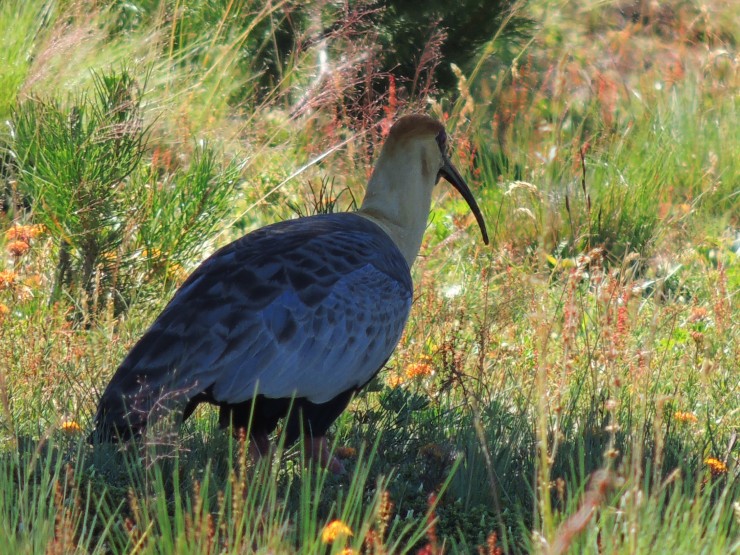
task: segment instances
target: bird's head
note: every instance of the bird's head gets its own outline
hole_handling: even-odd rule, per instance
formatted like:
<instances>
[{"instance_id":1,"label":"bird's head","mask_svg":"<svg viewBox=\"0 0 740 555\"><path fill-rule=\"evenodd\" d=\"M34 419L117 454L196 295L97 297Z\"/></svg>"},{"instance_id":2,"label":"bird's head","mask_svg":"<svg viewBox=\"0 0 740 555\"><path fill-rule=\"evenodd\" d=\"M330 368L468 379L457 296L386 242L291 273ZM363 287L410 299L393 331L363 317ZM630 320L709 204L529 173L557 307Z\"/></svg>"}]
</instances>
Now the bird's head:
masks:
<instances>
[{"instance_id":1,"label":"bird's head","mask_svg":"<svg viewBox=\"0 0 740 555\"><path fill-rule=\"evenodd\" d=\"M436 120L425 115L409 115L398 120L392 127L374 169L359 213L373 220L386 230L404 255L410 266L418 253L431 206L432 191L440 178L444 178L458 190L471 209L481 230L484 242L488 244L487 230L480 210L470 190L462 177L450 160L447 151L447 136L443 125Z\"/></svg>"}]
</instances>

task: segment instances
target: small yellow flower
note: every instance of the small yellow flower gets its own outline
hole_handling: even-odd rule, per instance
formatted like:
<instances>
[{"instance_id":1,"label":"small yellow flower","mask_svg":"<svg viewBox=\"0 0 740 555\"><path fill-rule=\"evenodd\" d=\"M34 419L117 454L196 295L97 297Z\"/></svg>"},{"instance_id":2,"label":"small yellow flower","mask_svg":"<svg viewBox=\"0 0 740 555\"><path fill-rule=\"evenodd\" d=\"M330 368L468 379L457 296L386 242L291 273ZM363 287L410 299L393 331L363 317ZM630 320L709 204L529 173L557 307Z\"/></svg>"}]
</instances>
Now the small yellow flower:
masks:
<instances>
[{"instance_id":1,"label":"small yellow flower","mask_svg":"<svg viewBox=\"0 0 740 555\"><path fill-rule=\"evenodd\" d=\"M70 420L72 421L66 421L62 422L61 427L62 431L69 434L73 434L77 433L81 431L81 427L76 421Z\"/></svg>"},{"instance_id":2,"label":"small yellow flower","mask_svg":"<svg viewBox=\"0 0 740 555\"><path fill-rule=\"evenodd\" d=\"M183 282L187 279L188 275L186 271L180 264L176 263L170 263L167 267L166 273L168 279L173 281L177 284L181 284Z\"/></svg>"},{"instance_id":3,"label":"small yellow flower","mask_svg":"<svg viewBox=\"0 0 740 555\"><path fill-rule=\"evenodd\" d=\"M386 383L390 388L394 389L404 384L404 378L397 374L393 373L388 376Z\"/></svg>"},{"instance_id":4,"label":"small yellow flower","mask_svg":"<svg viewBox=\"0 0 740 555\"><path fill-rule=\"evenodd\" d=\"M6 315L10 313L10 309L5 305L1 303L0 304L0 322L2 322Z\"/></svg>"},{"instance_id":5,"label":"small yellow flower","mask_svg":"<svg viewBox=\"0 0 740 555\"><path fill-rule=\"evenodd\" d=\"M26 241L20 240L13 240L8 243L7 246L8 251L15 257L19 257L25 254L29 250L30 246Z\"/></svg>"},{"instance_id":6,"label":"small yellow flower","mask_svg":"<svg viewBox=\"0 0 740 555\"><path fill-rule=\"evenodd\" d=\"M412 379L417 377L430 375L432 372L432 366L429 364L421 362L413 363L406 367L405 374L408 379Z\"/></svg>"},{"instance_id":7,"label":"small yellow flower","mask_svg":"<svg viewBox=\"0 0 740 555\"><path fill-rule=\"evenodd\" d=\"M345 523L340 520L333 520L324 527L321 536L323 542L329 544L333 542L340 537L352 536L353 534L352 530Z\"/></svg>"},{"instance_id":8,"label":"small yellow flower","mask_svg":"<svg viewBox=\"0 0 740 555\"><path fill-rule=\"evenodd\" d=\"M162 258L162 254L161 250L157 248L147 249L145 248L142 252L143 257L147 259L158 260Z\"/></svg>"},{"instance_id":9,"label":"small yellow flower","mask_svg":"<svg viewBox=\"0 0 740 555\"><path fill-rule=\"evenodd\" d=\"M698 422L697 416L691 412L683 411L676 411L674 414L674 419L680 422L687 423L694 423Z\"/></svg>"},{"instance_id":10,"label":"small yellow flower","mask_svg":"<svg viewBox=\"0 0 740 555\"><path fill-rule=\"evenodd\" d=\"M729 470L726 464L720 460L712 457L710 457L705 459L705 463L709 468L712 475L715 476L726 473Z\"/></svg>"},{"instance_id":11,"label":"small yellow flower","mask_svg":"<svg viewBox=\"0 0 740 555\"><path fill-rule=\"evenodd\" d=\"M345 547L340 553L340 555L358 555L358 552L355 550L349 547Z\"/></svg>"}]
</instances>

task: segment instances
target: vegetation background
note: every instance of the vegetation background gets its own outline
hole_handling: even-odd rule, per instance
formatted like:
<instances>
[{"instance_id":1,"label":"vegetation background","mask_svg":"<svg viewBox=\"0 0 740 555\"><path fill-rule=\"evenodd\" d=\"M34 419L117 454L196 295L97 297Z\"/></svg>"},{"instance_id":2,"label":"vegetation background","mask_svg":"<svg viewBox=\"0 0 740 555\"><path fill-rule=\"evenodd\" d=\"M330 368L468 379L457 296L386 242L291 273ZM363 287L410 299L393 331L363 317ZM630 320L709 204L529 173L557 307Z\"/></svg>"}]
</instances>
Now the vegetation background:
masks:
<instances>
[{"instance_id":1,"label":"vegetation background","mask_svg":"<svg viewBox=\"0 0 740 555\"><path fill-rule=\"evenodd\" d=\"M5 553L731 553L740 551L740 311L740 122L738 118L740 9L733 0L672 0L647 2L515 0L444 2L365 1L221 0L3 0L0 4L0 424L0 525ZM163 424L137 445L92 447L85 442L96 401L115 368L185 277L207 254L253 228L300 214L349 209L360 198L379 145L396 117L411 111L425 111L446 122L456 163L475 191L489 224L493 246L483 247L465 203L441 185L414 274L416 296L409 325L393 359L336 424L332 437L349 473L339 478L309 467L294 447L254 467L231 434L218 430L214 413L205 407L178 432Z\"/></svg>"}]
</instances>

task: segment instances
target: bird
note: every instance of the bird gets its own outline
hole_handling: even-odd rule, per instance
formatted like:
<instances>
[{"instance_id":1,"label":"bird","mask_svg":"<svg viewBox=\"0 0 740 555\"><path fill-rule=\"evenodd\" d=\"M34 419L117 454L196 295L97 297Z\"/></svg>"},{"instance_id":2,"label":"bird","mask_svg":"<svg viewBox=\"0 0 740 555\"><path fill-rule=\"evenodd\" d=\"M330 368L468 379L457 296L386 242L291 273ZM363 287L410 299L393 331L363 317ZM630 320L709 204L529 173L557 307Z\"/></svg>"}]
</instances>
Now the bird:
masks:
<instances>
[{"instance_id":1,"label":"bird","mask_svg":"<svg viewBox=\"0 0 740 555\"><path fill-rule=\"evenodd\" d=\"M181 285L167 305L125 357L102 394L95 415L91 442L123 441L141 435L151 421L174 411L184 422L201 402L219 406L219 426L249 430L249 452L258 459L270 451L270 436L284 417L285 444L303 439L309 459L334 473L342 473L342 464L330 454L325 433L353 398L385 365L400 340L411 309L413 288L410 270L420 250L431 207L433 190L441 177L450 183L467 202L480 228L485 245L489 242L485 222L471 190L449 158L446 129L439 121L422 113L400 117L389 131L368 182L363 202L355 211L299 217L258 228L214 252Z\"/></svg>"}]
</instances>

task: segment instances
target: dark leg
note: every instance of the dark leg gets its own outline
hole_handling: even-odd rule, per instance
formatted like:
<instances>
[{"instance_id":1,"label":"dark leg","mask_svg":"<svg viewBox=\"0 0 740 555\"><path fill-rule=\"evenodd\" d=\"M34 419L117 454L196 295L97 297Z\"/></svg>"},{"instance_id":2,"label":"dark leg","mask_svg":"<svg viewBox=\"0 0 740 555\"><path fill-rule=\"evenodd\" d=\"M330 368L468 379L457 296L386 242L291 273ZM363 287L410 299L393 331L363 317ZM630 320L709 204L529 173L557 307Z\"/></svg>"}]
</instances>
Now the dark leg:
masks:
<instances>
[{"instance_id":1,"label":"dark leg","mask_svg":"<svg viewBox=\"0 0 740 555\"><path fill-rule=\"evenodd\" d=\"M240 434L242 430L250 429L250 440L249 451L252 459L256 460L268 454L270 449L269 435L277 426L278 420L287 413L290 400L282 399L271 399L258 395L255 400L250 400L236 404L220 404L219 423L220 427L224 428L232 425L235 434Z\"/></svg>"},{"instance_id":2,"label":"dark leg","mask_svg":"<svg viewBox=\"0 0 740 555\"><path fill-rule=\"evenodd\" d=\"M312 460L323 467L328 469L335 474L340 474L344 472L343 466L339 460L330 456L327 441L325 435L327 430L336 419L346 408L355 392L354 389L343 393L325 403L317 404L303 399L297 400L289 416L286 428L286 445L294 442L301 434L303 428L304 443L307 453Z\"/></svg>"}]
</instances>

